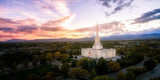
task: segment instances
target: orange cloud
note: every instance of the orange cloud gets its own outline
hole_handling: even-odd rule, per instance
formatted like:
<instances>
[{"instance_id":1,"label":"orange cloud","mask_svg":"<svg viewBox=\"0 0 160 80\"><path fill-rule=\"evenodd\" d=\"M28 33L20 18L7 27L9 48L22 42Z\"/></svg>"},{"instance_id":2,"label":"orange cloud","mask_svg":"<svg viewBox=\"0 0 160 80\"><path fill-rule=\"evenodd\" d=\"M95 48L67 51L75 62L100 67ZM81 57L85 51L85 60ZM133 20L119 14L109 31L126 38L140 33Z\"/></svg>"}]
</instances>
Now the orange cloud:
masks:
<instances>
[{"instance_id":1,"label":"orange cloud","mask_svg":"<svg viewBox=\"0 0 160 80\"><path fill-rule=\"evenodd\" d=\"M66 16L53 21L49 21L41 25L43 27L47 27L45 26L50 27L62 26L60 25L64 23L69 19L70 19L72 15L68 15L70 16Z\"/></svg>"},{"instance_id":2,"label":"orange cloud","mask_svg":"<svg viewBox=\"0 0 160 80\"><path fill-rule=\"evenodd\" d=\"M23 39L30 40L35 39L56 38L81 38L85 36L86 35L75 34L76 31L73 31L66 29L62 26L60 26L66 22L66 21L70 19L72 15L68 16L66 16L59 19L53 21L49 21L39 26L40 25L37 25L35 20L31 19L19 20L15 20L3 18L0 18L0 24L3 24L1 25L0 26L0 31L1 33L0 32L1 37L0 35L1 40L0 41L11 39Z\"/></svg>"}]
</instances>

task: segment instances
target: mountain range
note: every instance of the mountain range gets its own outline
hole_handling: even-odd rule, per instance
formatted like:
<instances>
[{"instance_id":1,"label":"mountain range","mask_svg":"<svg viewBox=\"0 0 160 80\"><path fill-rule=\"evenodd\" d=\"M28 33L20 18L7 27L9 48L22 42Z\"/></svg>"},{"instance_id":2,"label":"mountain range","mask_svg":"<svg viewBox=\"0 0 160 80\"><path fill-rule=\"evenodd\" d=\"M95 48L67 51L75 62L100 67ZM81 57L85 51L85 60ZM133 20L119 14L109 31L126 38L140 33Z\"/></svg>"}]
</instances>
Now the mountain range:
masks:
<instances>
[{"instance_id":1,"label":"mountain range","mask_svg":"<svg viewBox=\"0 0 160 80\"><path fill-rule=\"evenodd\" d=\"M151 34L147 34L133 35L134 34L130 35L132 34L128 35L121 35L111 36L105 37L101 37L101 40L129 40L144 39L160 39L160 33L153 33ZM54 39L37 39L31 40L17 39L12 39L5 42L50 42L65 41L94 41L94 37L87 37L87 38L73 39L64 38Z\"/></svg>"}]
</instances>

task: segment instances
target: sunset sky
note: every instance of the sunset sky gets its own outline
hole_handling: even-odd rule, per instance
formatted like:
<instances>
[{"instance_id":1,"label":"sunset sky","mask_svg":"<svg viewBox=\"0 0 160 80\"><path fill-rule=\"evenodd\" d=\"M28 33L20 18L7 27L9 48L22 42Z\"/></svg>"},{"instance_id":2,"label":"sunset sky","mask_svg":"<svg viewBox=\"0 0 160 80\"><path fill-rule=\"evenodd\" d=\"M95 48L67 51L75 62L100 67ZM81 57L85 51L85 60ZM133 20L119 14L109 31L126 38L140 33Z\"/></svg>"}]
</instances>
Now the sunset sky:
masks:
<instances>
[{"instance_id":1,"label":"sunset sky","mask_svg":"<svg viewBox=\"0 0 160 80\"><path fill-rule=\"evenodd\" d=\"M4 41L12 39L24 39L28 40L39 39L49 39L68 38L75 39L79 38L92 37L94 36L95 28L96 25L98 20L100 35L101 37L105 37L113 35L141 34L145 34L160 33L160 0L0 0L0 41Z\"/></svg>"}]
</instances>

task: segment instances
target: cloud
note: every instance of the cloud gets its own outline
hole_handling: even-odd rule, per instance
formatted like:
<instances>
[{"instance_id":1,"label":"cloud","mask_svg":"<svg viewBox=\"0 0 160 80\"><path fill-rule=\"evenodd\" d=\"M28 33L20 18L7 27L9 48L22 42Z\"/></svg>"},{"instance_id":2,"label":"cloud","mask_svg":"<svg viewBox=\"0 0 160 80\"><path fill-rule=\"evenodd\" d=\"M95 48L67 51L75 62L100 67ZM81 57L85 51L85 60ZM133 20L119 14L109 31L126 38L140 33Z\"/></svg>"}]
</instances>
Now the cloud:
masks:
<instances>
[{"instance_id":1,"label":"cloud","mask_svg":"<svg viewBox=\"0 0 160 80\"><path fill-rule=\"evenodd\" d=\"M36 20L30 19L19 20L15 20L13 21L12 19L0 18L0 34L4 36L0 36L0 38L3 38L3 40L14 39L33 39L50 38L69 38L73 37L73 35L71 31L66 29L61 26L63 24L67 21L73 16L71 15L69 16L67 16L57 19L58 20L48 21L47 22L41 25L37 25L35 21Z\"/></svg>"},{"instance_id":2,"label":"cloud","mask_svg":"<svg viewBox=\"0 0 160 80\"><path fill-rule=\"evenodd\" d=\"M63 31L65 30L60 27L42 27L39 29L47 31Z\"/></svg>"},{"instance_id":3,"label":"cloud","mask_svg":"<svg viewBox=\"0 0 160 80\"><path fill-rule=\"evenodd\" d=\"M70 16L67 16L60 18L56 20L51 21L47 21L47 22L41 25L41 26L46 27L46 26L49 27L54 27L59 26L64 23L71 18L72 18L72 15L68 15Z\"/></svg>"},{"instance_id":4,"label":"cloud","mask_svg":"<svg viewBox=\"0 0 160 80\"><path fill-rule=\"evenodd\" d=\"M73 1L78 1L76 0L32 0L30 1L34 1L41 9L46 11L52 14L54 14L52 15L57 17L60 16L66 16L71 14L70 11L69 7L68 9L69 3L75 2Z\"/></svg>"},{"instance_id":5,"label":"cloud","mask_svg":"<svg viewBox=\"0 0 160 80\"><path fill-rule=\"evenodd\" d=\"M17 30L15 31L19 32L32 33L38 29L36 26L30 25L31 26L25 25L21 25L23 26L17 26Z\"/></svg>"},{"instance_id":6,"label":"cloud","mask_svg":"<svg viewBox=\"0 0 160 80\"><path fill-rule=\"evenodd\" d=\"M118 34L116 33L120 34L124 32L125 32L123 28L123 24L119 22L115 21L113 21L113 22L101 24L99 24L99 32L104 35L101 36L107 36L115 34ZM94 36L94 35L96 28L97 25L94 25L94 26L86 28L84 28L76 29L75 32L84 33L88 33L89 36Z\"/></svg>"},{"instance_id":7,"label":"cloud","mask_svg":"<svg viewBox=\"0 0 160 80\"><path fill-rule=\"evenodd\" d=\"M154 9L154 10L144 13L142 16L136 19L135 20L136 23L143 23L148 22L154 20L160 19L160 9Z\"/></svg>"},{"instance_id":8,"label":"cloud","mask_svg":"<svg viewBox=\"0 0 160 80\"><path fill-rule=\"evenodd\" d=\"M36 22L32 19L17 20L14 20L14 21L11 19L4 18L0 18L0 25L1 23L0 27L0 31L2 31L8 33L17 33L21 32L30 33L38 29L36 25Z\"/></svg>"},{"instance_id":9,"label":"cloud","mask_svg":"<svg viewBox=\"0 0 160 80\"><path fill-rule=\"evenodd\" d=\"M107 17L108 16L109 16L116 13L121 10L125 7L127 7L131 6L131 3L135 0L99 0L103 6L104 6L108 9L112 9L106 12Z\"/></svg>"},{"instance_id":10,"label":"cloud","mask_svg":"<svg viewBox=\"0 0 160 80\"><path fill-rule=\"evenodd\" d=\"M87 27L89 28L84 28L76 29L75 31L81 32L85 32L94 31L94 27Z\"/></svg>"},{"instance_id":11,"label":"cloud","mask_svg":"<svg viewBox=\"0 0 160 80\"><path fill-rule=\"evenodd\" d=\"M9 23L16 24L16 22L10 19L2 18L0 18L0 23Z\"/></svg>"},{"instance_id":12,"label":"cloud","mask_svg":"<svg viewBox=\"0 0 160 80\"><path fill-rule=\"evenodd\" d=\"M6 27L0 27L0 30L6 31L10 31L15 30L14 28Z\"/></svg>"},{"instance_id":13,"label":"cloud","mask_svg":"<svg viewBox=\"0 0 160 80\"><path fill-rule=\"evenodd\" d=\"M157 21L156 23L156 21L148 23L148 24L143 23L141 24L136 24L138 23L133 24L134 21L132 20L126 20L124 21L115 21L108 23L99 24L99 30L100 36L106 36L104 37L112 35L117 35L132 34L136 34L140 32L142 32L146 30L151 30L159 28L159 26L155 25L160 22ZM89 27L78 29L76 29L74 33L88 33L85 35L91 36L89 37L94 36L96 35L94 34L96 29L96 27L98 25L93 25L95 26Z\"/></svg>"},{"instance_id":14,"label":"cloud","mask_svg":"<svg viewBox=\"0 0 160 80\"><path fill-rule=\"evenodd\" d=\"M11 33L17 33L21 32L25 33L23 32L28 33L33 33L33 32L38 30L38 29L42 31L44 30L45 31L65 31L65 29L63 29L61 25L71 18L72 16L73 15L68 15L70 16L67 16L60 18L56 20L51 21L47 21L47 22L41 25L37 25L35 20L31 19L17 20L13 21L12 19L0 18L0 25L1 23L0 28L1 26L0 31Z\"/></svg>"},{"instance_id":15,"label":"cloud","mask_svg":"<svg viewBox=\"0 0 160 80\"><path fill-rule=\"evenodd\" d=\"M1 39L3 36L3 38L8 37L14 37L11 35L0 35Z\"/></svg>"}]
</instances>

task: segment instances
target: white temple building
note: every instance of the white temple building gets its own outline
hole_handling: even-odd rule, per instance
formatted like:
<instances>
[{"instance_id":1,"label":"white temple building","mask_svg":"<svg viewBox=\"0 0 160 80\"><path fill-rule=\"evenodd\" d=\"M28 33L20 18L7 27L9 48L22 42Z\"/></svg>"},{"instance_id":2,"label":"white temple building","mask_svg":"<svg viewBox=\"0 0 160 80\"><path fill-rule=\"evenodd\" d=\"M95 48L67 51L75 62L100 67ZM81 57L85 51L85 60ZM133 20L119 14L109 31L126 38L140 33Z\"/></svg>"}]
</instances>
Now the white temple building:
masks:
<instances>
[{"instance_id":1,"label":"white temple building","mask_svg":"<svg viewBox=\"0 0 160 80\"><path fill-rule=\"evenodd\" d=\"M81 55L85 57L94 58L101 58L101 57L105 58L109 58L116 57L116 49L111 49L113 48L109 49L103 49L103 46L100 41L98 29L98 25L97 23L96 33L94 46L93 44L92 48L82 48L81 51Z\"/></svg>"}]
</instances>

